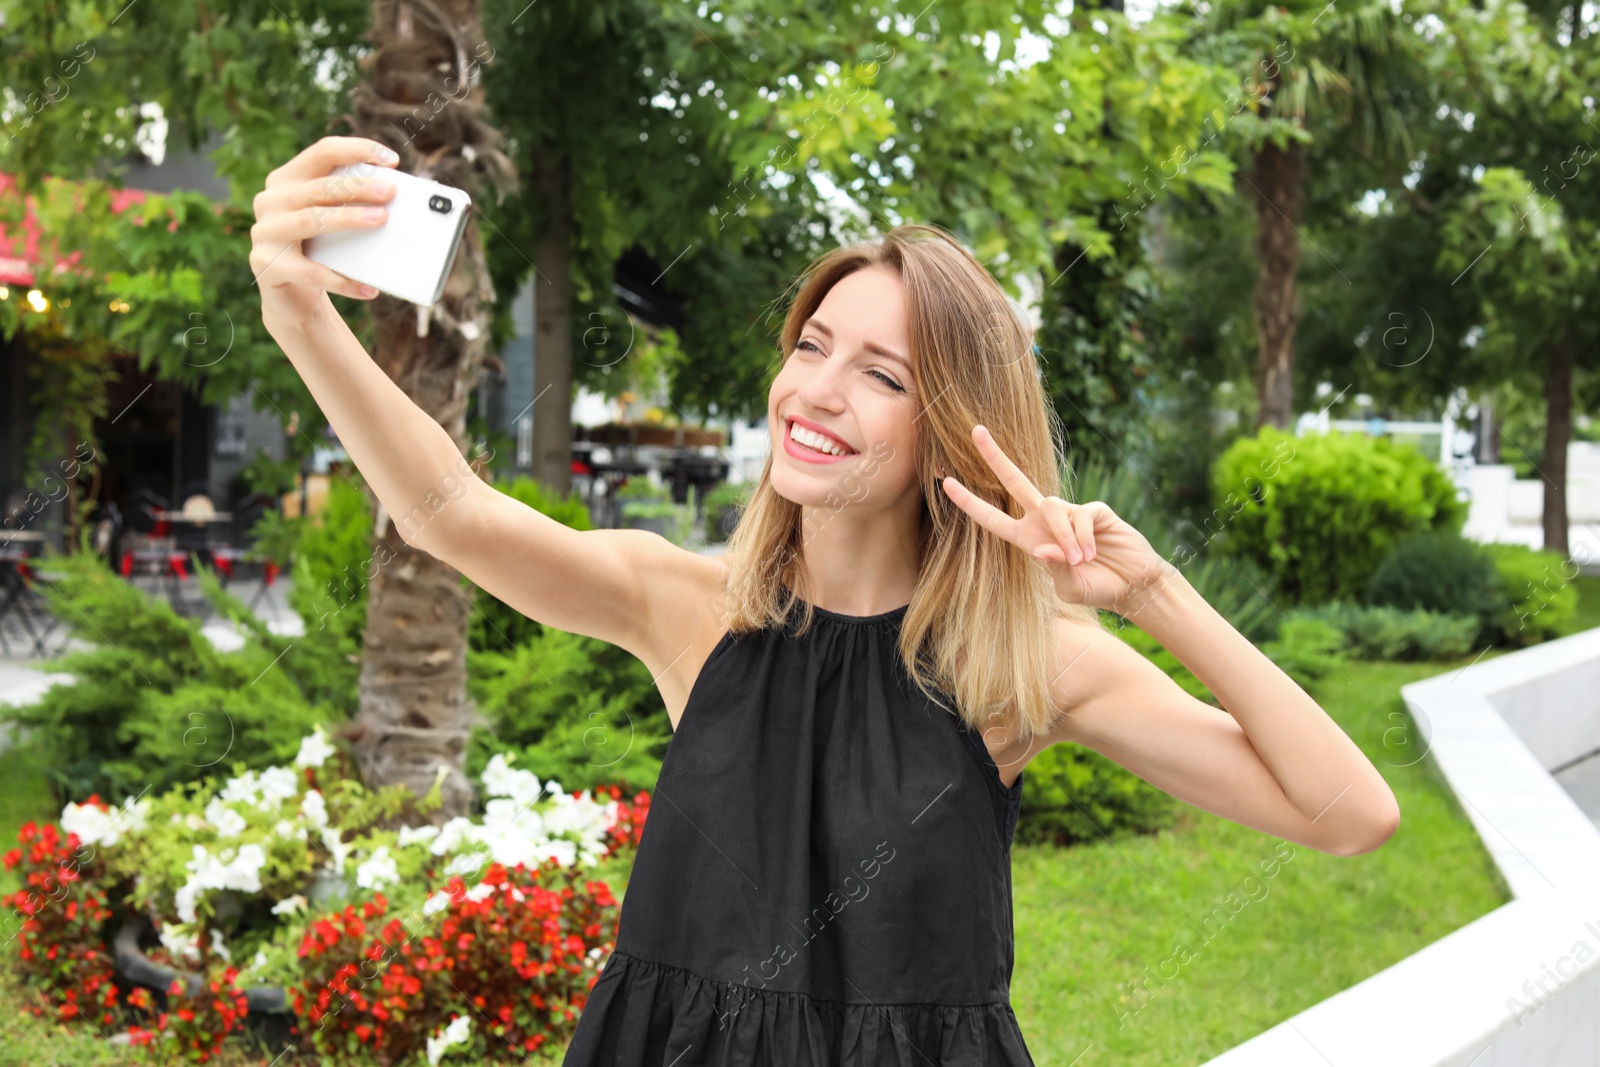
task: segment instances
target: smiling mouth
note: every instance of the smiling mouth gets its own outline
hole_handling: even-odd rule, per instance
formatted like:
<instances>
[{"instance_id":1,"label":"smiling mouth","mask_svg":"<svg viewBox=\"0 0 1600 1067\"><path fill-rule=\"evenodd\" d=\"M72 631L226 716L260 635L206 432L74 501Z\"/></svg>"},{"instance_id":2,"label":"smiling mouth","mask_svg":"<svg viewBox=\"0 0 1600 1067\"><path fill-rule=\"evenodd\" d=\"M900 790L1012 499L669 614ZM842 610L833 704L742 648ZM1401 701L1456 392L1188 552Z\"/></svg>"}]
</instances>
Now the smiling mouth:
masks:
<instances>
[{"instance_id":1,"label":"smiling mouth","mask_svg":"<svg viewBox=\"0 0 1600 1067\"><path fill-rule=\"evenodd\" d=\"M840 456L848 456L857 454L855 450L841 444L832 438L808 429L790 419L788 423L788 437L800 446L822 454Z\"/></svg>"}]
</instances>

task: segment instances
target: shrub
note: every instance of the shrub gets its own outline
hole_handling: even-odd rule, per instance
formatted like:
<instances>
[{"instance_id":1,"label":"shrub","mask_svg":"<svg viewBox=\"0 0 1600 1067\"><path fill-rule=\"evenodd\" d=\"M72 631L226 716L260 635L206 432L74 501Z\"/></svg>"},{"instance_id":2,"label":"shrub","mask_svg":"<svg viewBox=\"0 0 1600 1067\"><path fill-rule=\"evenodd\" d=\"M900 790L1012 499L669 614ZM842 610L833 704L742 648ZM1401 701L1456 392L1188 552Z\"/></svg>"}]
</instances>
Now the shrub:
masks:
<instances>
[{"instance_id":1,"label":"shrub","mask_svg":"<svg viewBox=\"0 0 1600 1067\"><path fill-rule=\"evenodd\" d=\"M1422 609L1406 611L1387 606L1367 606L1340 601L1295 610L1281 632L1285 637L1296 632L1313 635L1308 643L1335 659L1344 652L1361 660L1450 660L1469 652L1477 640L1482 621L1475 616L1433 612Z\"/></svg>"},{"instance_id":2,"label":"shrub","mask_svg":"<svg viewBox=\"0 0 1600 1067\"><path fill-rule=\"evenodd\" d=\"M1431 613L1473 616L1486 621L1506 604L1493 558L1477 545L1461 537L1453 528L1420 531L1404 539L1374 572L1366 590L1366 603L1376 606L1390 606L1404 610L1421 609Z\"/></svg>"},{"instance_id":3,"label":"shrub","mask_svg":"<svg viewBox=\"0 0 1600 1067\"><path fill-rule=\"evenodd\" d=\"M45 588L53 612L80 638L97 646L63 656L58 668L74 676L74 684L51 687L35 704L11 709L10 716L52 754L47 771L60 800L97 794L114 798L197 780L230 756L262 768L293 755L304 733L338 716L335 709L309 698L301 683L307 667L319 662L317 644L273 635L206 571L198 575L206 594L232 618L248 620L244 643L237 651L221 652L202 634L196 620L178 616L168 602L131 586L91 552L53 558L62 580Z\"/></svg>"},{"instance_id":4,"label":"shrub","mask_svg":"<svg viewBox=\"0 0 1600 1067\"><path fill-rule=\"evenodd\" d=\"M474 731L466 767L473 774L497 751L516 752L519 764L542 778L557 778L568 788L592 787L617 782L633 789L652 788L660 771L661 756L670 737L670 723L649 670L632 654L608 642L551 628L546 628L510 652L469 652L468 690L488 729Z\"/></svg>"},{"instance_id":5,"label":"shrub","mask_svg":"<svg viewBox=\"0 0 1600 1067\"><path fill-rule=\"evenodd\" d=\"M1018 844L1065 845L1153 832L1174 825L1178 801L1099 753L1075 744L1055 744L1036 755L1024 771L1026 781L1016 835Z\"/></svg>"},{"instance_id":6,"label":"shrub","mask_svg":"<svg viewBox=\"0 0 1600 1067\"><path fill-rule=\"evenodd\" d=\"M1213 470L1213 494L1218 506L1203 525L1226 554L1249 557L1274 575L1290 603L1313 603L1339 598L1355 600L1363 594L1369 576L1403 538L1420 529L1459 525L1465 514L1450 478L1416 448L1379 437L1338 433L1298 438L1269 426L1256 437L1238 440L1219 459Z\"/></svg>"},{"instance_id":7,"label":"shrub","mask_svg":"<svg viewBox=\"0 0 1600 1067\"><path fill-rule=\"evenodd\" d=\"M1302 688L1308 689L1342 664L1345 658L1341 650L1346 643L1344 633L1331 624L1295 613L1280 628L1277 637L1260 645L1261 651Z\"/></svg>"},{"instance_id":8,"label":"shrub","mask_svg":"<svg viewBox=\"0 0 1600 1067\"><path fill-rule=\"evenodd\" d=\"M1552 550L1536 550L1520 544L1492 543L1482 546L1495 565L1502 594L1501 605L1489 620L1496 643L1517 647L1535 644L1566 633L1577 611L1578 596L1573 581L1577 574L1576 564Z\"/></svg>"}]
</instances>

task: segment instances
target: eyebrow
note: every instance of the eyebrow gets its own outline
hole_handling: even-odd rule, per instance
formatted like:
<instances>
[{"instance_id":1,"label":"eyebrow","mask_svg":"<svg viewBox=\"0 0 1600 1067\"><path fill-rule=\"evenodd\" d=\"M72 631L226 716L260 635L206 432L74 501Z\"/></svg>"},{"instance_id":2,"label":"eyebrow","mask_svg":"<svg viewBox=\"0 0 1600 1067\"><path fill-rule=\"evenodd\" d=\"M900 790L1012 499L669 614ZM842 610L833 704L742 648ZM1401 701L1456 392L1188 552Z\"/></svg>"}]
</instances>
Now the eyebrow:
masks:
<instances>
[{"instance_id":1,"label":"eyebrow","mask_svg":"<svg viewBox=\"0 0 1600 1067\"><path fill-rule=\"evenodd\" d=\"M879 356L897 361L905 367L908 374L912 372L911 362L905 357L874 342L868 341L863 346L866 350ZM830 341L834 338L831 329L819 319L812 317L802 326L813 326L827 337Z\"/></svg>"}]
</instances>

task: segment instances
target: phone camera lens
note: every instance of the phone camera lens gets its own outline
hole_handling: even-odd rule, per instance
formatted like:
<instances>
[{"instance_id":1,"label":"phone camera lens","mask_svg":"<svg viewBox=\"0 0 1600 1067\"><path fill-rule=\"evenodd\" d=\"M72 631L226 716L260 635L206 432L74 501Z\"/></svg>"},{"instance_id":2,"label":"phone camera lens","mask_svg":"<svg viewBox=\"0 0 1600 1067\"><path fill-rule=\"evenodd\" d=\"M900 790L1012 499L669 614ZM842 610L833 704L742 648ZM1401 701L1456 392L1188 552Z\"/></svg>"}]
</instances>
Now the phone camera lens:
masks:
<instances>
[{"instance_id":1,"label":"phone camera lens","mask_svg":"<svg viewBox=\"0 0 1600 1067\"><path fill-rule=\"evenodd\" d=\"M435 195L430 198L429 203L430 208L435 211L441 213L449 213L452 209L452 203L447 197L440 195Z\"/></svg>"}]
</instances>

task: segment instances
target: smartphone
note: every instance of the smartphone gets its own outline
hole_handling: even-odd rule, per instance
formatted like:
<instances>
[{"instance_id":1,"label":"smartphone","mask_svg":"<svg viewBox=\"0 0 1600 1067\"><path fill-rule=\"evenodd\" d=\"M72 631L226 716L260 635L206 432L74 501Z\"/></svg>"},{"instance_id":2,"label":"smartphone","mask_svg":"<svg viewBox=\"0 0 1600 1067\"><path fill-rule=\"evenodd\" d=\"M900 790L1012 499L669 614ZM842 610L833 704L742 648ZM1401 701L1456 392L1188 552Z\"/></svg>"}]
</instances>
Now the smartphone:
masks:
<instances>
[{"instance_id":1,"label":"smartphone","mask_svg":"<svg viewBox=\"0 0 1600 1067\"><path fill-rule=\"evenodd\" d=\"M465 191L388 167L356 162L333 169L328 180L336 184L341 179L385 178L396 185L396 193L386 205L389 215L379 227L322 232L303 243L306 257L356 281L417 305L430 306L440 299L459 247L472 200Z\"/></svg>"}]
</instances>

